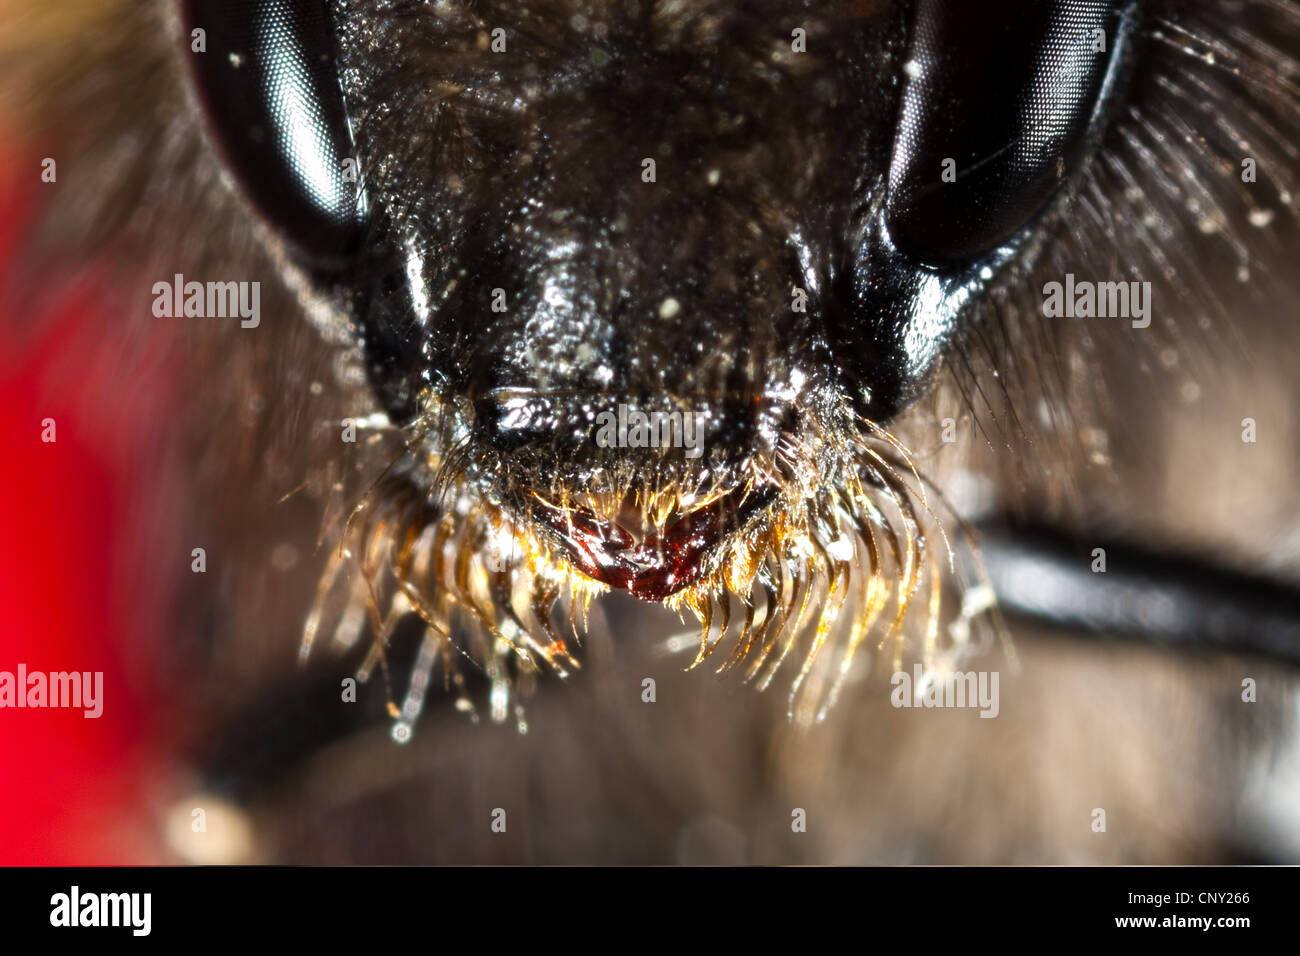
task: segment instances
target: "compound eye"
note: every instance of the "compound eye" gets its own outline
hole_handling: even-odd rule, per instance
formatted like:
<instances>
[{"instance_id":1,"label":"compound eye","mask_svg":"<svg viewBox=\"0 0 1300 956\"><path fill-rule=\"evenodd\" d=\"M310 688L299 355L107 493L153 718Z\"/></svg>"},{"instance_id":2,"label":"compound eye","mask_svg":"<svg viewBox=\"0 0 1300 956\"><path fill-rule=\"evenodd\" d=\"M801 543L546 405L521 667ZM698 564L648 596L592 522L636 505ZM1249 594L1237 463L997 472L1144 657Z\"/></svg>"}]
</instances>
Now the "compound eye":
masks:
<instances>
[{"instance_id":1,"label":"compound eye","mask_svg":"<svg viewBox=\"0 0 1300 956\"><path fill-rule=\"evenodd\" d=\"M325 0L183 0L182 12L195 82L214 137L249 201L284 236L305 266L326 269L342 266L355 246L359 232L359 192L351 135L341 89L333 32ZM200 42L194 31L204 31Z\"/></svg>"},{"instance_id":2,"label":"compound eye","mask_svg":"<svg viewBox=\"0 0 1300 956\"><path fill-rule=\"evenodd\" d=\"M1027 227L1079 165L1109 93L1129 29L1131 3L1096 0L918 0L905 64L900 116L895 136L885 215L891 238L902 251L925 263L938 266L969 262L1003 245Z\"/></svg>"}]
</instances>

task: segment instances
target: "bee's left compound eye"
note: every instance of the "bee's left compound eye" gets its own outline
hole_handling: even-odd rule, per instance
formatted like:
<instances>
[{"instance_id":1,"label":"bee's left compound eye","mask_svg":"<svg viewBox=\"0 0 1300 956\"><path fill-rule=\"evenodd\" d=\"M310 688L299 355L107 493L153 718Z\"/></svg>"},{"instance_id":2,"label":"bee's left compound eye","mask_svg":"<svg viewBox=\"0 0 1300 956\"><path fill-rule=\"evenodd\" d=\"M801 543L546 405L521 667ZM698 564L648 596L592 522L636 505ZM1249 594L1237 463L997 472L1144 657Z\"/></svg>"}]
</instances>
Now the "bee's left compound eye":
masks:
<instances>
[{"instance_id":1,"label":"bee's left compound eye","mask_svg":"<svg viewBox=\"0 0 1300 956\"><path fill-rule=\"evenodd\" d=\"M1005 243L1030 224L1080 162L1122 57L1130 3L1107 0L982 0L978 3L920 0L915 11L891 167L886 220L893 242L910 255L928 264L967 263Z\"/></svg>"},{"instance_id":2,"label":"bee's left compound eye","mask_svg":"<svg viewBox=\"0 0 1300 956\"><path fill-rule=\"evenodd\" d=\"M259 212L291 246L304 265L327 270L343 264L357 242L360 215L358 177L351 136L340 85L333 33L325 0L183 0L182 9L196 85L213 133L242 189ZM201 44L192 31L203 31Z\"/></svg>"}]
</instances>

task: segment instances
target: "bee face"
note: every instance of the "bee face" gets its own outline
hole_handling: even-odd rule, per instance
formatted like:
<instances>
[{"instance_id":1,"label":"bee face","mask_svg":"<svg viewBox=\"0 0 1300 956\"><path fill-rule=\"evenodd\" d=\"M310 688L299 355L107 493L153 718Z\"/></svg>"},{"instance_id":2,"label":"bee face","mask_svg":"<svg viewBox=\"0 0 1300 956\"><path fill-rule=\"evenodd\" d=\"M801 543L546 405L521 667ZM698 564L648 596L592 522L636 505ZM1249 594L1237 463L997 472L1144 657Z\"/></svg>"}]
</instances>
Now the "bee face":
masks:
<instances>
[{"instance_id":1,"label":"bee face","mask_svg":"<svg viewBox=\"0 0 1300 956\"><path fill-rule=\"evenodd\" d=\"M60 184L43 184L42 247L101 255L139 296L158 278L262 279L266 320L256 329L192 318L148 325L196 339L175 421L205 449L186 469L187 514L168 513L182 550L205 546L212 574L185 565L177 635L212 653L184 677L205 751L188 754L201 778L266 820L267 859L483 860L464 822L514 778L548 787L520 857L564 861L672 859L700 819L756 820L749 861L1202 860L1239 853L1216 799L1236 799L1256 757L1283 744L1284 693L1243 706L1264 663L1176 653L1205 645L1293 658L1289 601L1212 567L1225 554L1240 568L1286 568L1295 507L1288 320L1294 313L1298 0L813 4L534 3L286 0L71 1L96 28L65 12L46 57L0 56L0 71L33 107L36 155L58 157ZM889 652L933 669L1003 668L998 720L893 708ZM1069 275L1154 283L1153 323L1048 318L1040 289ZM694 675L673 676L697 651L666 614L612 596L579 622L584 675L564 686L537 673L571 668L554 596L575 578L696 613L704 627ZM793 805L825 807L820 842L766 856L762 834ZM700 428L658 446L636 442L636 413L693 413ZM967 587L956 514L980 526L988 587ZM715 688L710 669L764 688L784 659L790 699ZM630 758L656 787L656 814L626 784ZM1104 839L1086 826L1094 803L1125 822ZM1014 646L983 641L998 606L1008 614ZM174 64L188 70L197 101L156 78ZM907 498L898 476L929 488L937 518ZM1171 644L1169 651L1108 647L1097 634ZM466 713L529 730L521 737L467 724ZM912 473L882 430L918 450ZM356 675L360 698L338 700L342 673ZM225 712L209 706L234 686L248 691ZM1041 537L1000 519L1022 509ZM666 707L636 694L649 675ZM943 528L959 553L944 571Z\"/></svg>"},{"instance_id":2,"label":"bee face","mask_svg":"<svg viewBox=\"0 0 1300 956\"><path fill-rule=\"evenodd\" d=\"M258 205L359 330L374 391L392 419L459 445L461 466L493 501L549 530L585 574L655 599L685 584L730 534L790 492L776 490L799 467L821 474L867 421L887 423L920 394L957 329L967 302L1020 257L1028 233L1080 166L1118 82L1131 18L1127 3L1006 3L977 10L925 0L909 3L854 3L790 13L783 5L541 4L332 4L251 4L222 41L230 56L199 72L217 128ZM702 431L695 456L656 441L652 455L596 441L601 416L622 408L698 417ZM671 522L646 529L641 562L593 560L626 538L622 499L661 496L672 489ZM593 542L574 541L569 497L613 501L593 510ZM360 173L350 203L335 171L355 155ZM792 439L808 450L793 465L781 447ZM190 20L207 22L210 4L193 0ZM692 501L719 501L716 513L693 514Z\"/></svg>"}]
</instances>

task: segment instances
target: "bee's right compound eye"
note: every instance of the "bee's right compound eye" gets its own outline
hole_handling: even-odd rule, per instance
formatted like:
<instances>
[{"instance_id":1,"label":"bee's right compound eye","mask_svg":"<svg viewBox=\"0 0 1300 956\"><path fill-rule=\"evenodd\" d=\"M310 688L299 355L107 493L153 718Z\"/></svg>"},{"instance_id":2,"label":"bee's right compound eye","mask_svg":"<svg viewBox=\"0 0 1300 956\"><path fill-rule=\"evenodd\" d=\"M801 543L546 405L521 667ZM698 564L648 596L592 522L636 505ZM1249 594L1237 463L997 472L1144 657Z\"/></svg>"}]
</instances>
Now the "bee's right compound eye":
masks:
<instances>
[{"instance_id":1,"label":"bee's right compound eye","mask_svg":"<svg viewBox=\"0 0 1300 956\"><path fill-rule=\"evenodd\" d=\"M831 314L828 325L846 377L860 396L860 411L872 420L888 421L922 394L957 330L962 311L1017 255L1051 203L1085 164L1117 102L1137 13L1135 0L918 0L913 4L883 205L870 227L849 282L851 308L842 316Z\"/></svg>"},{"instance_id":2,"label":"bee's right compound eye","mask_svg":"<svg viewBox=\"0 0 1300 956\"><path fill-rule=\"evenodd\" d=\"M361 214L357 169L340 83L333 33L326 0L183 0L182 12L197 90L212 132L241 188L261 216L287 241L300 263L323 271L342 267L357 244Z\"/></svg>"},{"instance_id":3,"label":"bee's right compound eye","mask_svg":"<svg viewBox=\"0 0 1300 956\"><path fill-rule=\"evenodd\" d=\"M1028 226L1080 164L1123 60L1134 3L1109 0L918 0L904 73L901 107L890 171L886 221L892 241L907 255L929 265L965 264L1007 243Z\"/></svg>"}]
</instances>

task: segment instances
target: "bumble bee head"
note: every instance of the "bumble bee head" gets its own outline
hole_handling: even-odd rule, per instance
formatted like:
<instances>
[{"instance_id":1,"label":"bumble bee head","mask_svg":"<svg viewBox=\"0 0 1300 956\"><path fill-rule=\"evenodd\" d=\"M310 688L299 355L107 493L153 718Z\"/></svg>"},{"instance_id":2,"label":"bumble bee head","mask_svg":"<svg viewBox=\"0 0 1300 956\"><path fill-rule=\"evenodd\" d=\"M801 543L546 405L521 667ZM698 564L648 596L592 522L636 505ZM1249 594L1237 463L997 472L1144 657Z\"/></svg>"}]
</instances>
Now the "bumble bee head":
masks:
<instances>
[{"instance_id":1,"label":"bumble bee head","mask_svg":"<svg viewBox=\"0 0 1300 956\"><path fill-rule=\"evenodd\" d=\"M778 661L810 602L808 579L821 575L823 608L844 599L853 563L895 568L900 619L927 560L908 456L886 429L922 393L966 323L970 301L1033 255L1032 232L1078 177L1123 78L1136 4L1125 2L855 2L794 9L781 3L534 3L246 2L236 5L186 0L186 22L210 27L210 53L194 70L215 137L269 232L352 331L376 402L406 437L394 515L372 508L371 527L387 527L404 599L431 622L442 622L435 590L472 609L497 635L530 632L514 609L521 580L545 637L532 648L552 662L562 656L547 604L562 590L624 589L645 600L682 602L709 618L713 602L764 590L736 645ZM874 583L859 584L858 631L882 613L887 594ZM504 534L513 576L480 555ZM440 586L406 586L422 574Z\"/></svg>"}]
</instances>

